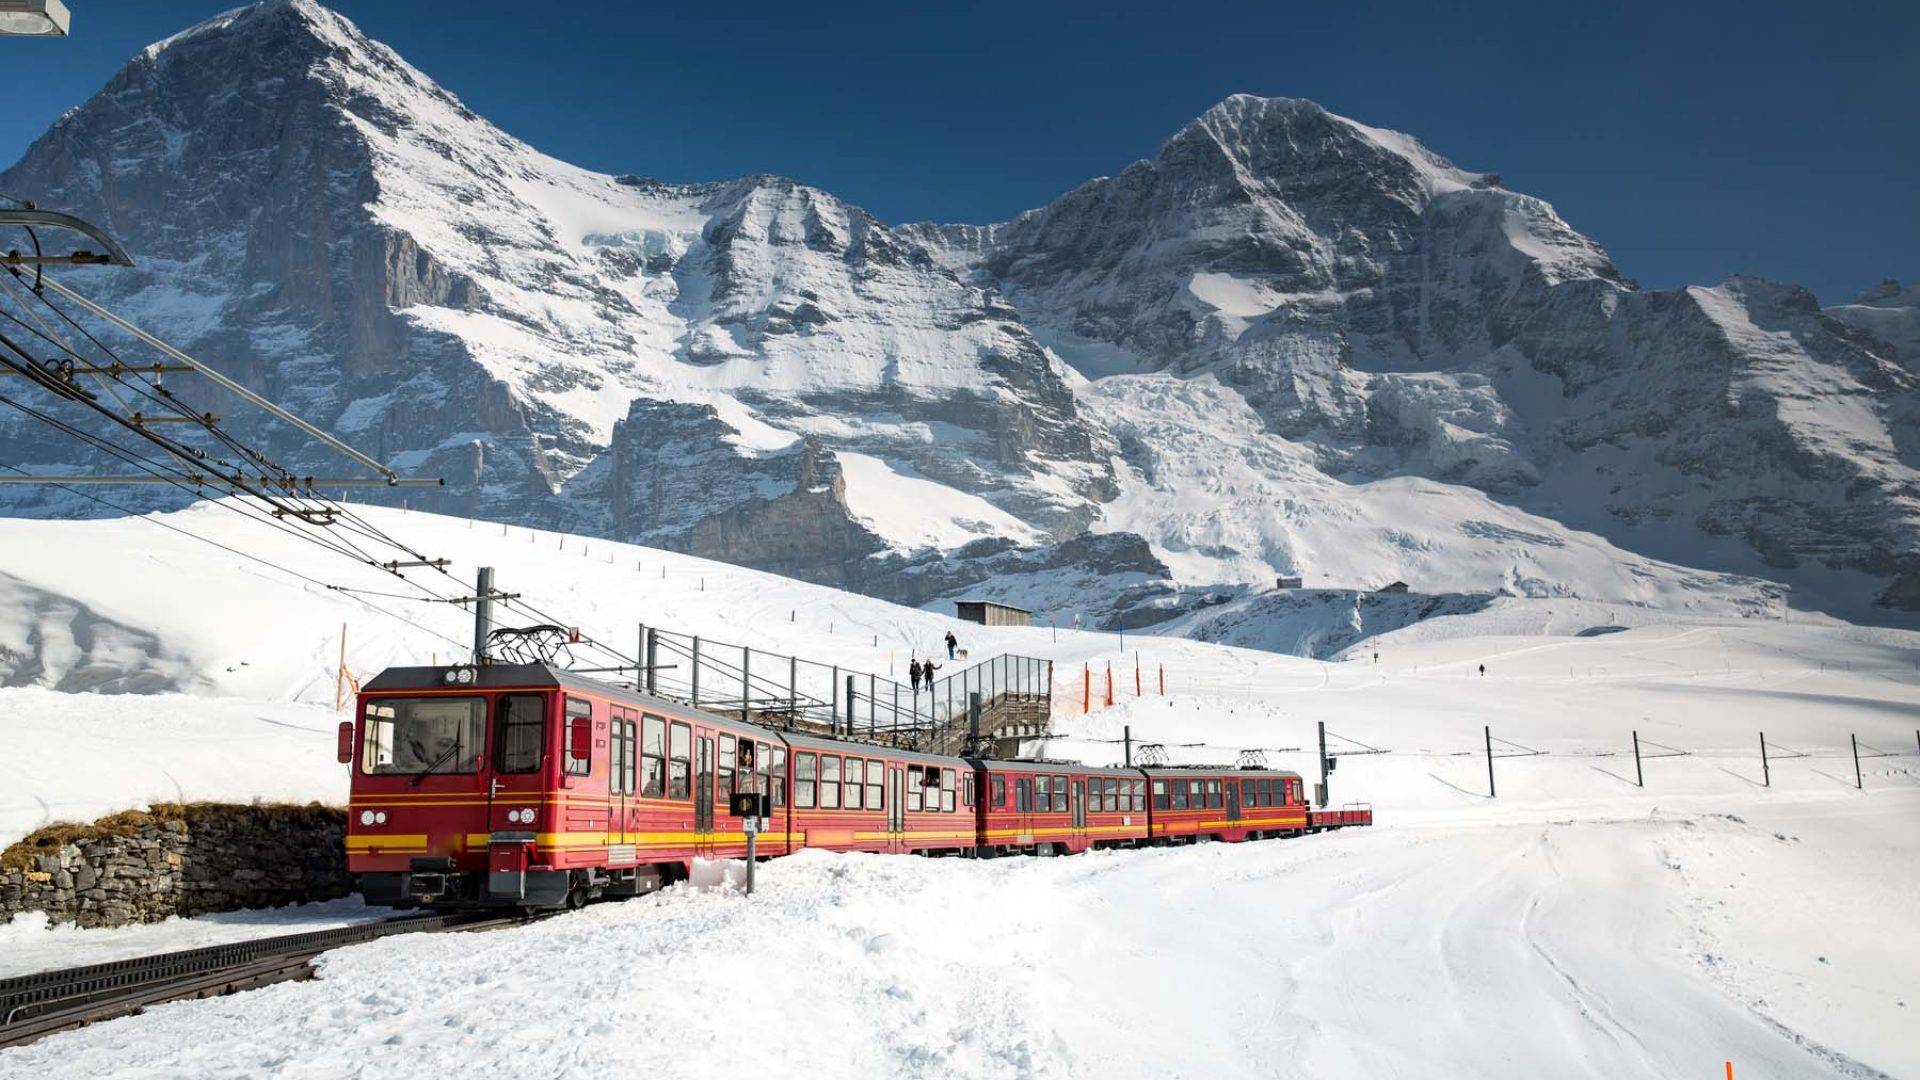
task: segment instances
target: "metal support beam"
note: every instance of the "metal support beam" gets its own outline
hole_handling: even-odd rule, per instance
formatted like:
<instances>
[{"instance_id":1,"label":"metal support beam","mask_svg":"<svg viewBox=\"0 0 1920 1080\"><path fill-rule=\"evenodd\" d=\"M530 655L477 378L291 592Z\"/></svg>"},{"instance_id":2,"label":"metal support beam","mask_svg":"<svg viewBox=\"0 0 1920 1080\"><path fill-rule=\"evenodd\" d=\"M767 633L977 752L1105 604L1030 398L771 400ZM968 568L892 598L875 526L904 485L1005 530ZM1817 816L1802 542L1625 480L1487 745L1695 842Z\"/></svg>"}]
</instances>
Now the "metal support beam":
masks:
<instances>
[{"instance_id":1,"label":"metal support beam","mask_svg":"<svg viewBox=\"0 0 1920 1080\"><path fill-rule=\"evenodd\" d=\"M198 368L187 365L173 365L158 363L147 365L132 365L115 363L106 365L79 365L44 368L48 374L56 376L77 375L102 375L114 377L125 375L158 375L196 372ZM0 378L15 377L21 373L8 369L0 369Z\"/></svg>"},{"instance_id":2,"label":"metal support beam","mask_svg":"<svg viewBox=\"0 0 1920 1080\"><path fill-rule=\"evenodd\" d=\"M473 656L473 663L478 664L485 662L486 645L491 631L494 571L489 565L478 568L476 587Z\"/></svg>"},{"instance_id":3,"label":"metal support beam","mask_svg":"<svg viewBox=\"0 0 1920 1080\"><path fill-rule=\"evenodd\" d=\"M435 487L445 485L441 478L399 478L393 479L300 477L291 486L283 478L266 476L237 476L190 472L183 478L153 476L27 475L0 475L0 484L21 484L170 485L178 483L235 486L242 483L284 491L316 491L327 488Z\"/></svg>"},{"instance_id":4,"label":"metal support beam","mask_svg":"<svg viewBox=\"0 0 1920 1080\"><path fill-rule=\"evenodd\" d=\"M38 226L59 228L81 233L106 248L105 255L81 250L66 257L76 264L132 266L133 262L123 248L107 233L75 215L35 208L0 208L0 226ZM33 258L11 250L7 255L8 261L15 265Z\"/></svg>"}]
</instances>

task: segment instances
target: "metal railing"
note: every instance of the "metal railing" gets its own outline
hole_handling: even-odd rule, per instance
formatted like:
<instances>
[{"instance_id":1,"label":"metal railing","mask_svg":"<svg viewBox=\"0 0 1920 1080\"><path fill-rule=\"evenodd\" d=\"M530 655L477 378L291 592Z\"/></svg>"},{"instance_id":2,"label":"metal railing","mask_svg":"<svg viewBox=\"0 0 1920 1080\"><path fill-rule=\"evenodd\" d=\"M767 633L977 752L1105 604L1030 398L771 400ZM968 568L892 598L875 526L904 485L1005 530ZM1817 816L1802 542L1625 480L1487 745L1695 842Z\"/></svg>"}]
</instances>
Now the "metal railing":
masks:
<instances>
[{"instance_id":1,"label":"metal railing","mask_svg":"<svg viewBox=\"0 0 1920 1080\"><path fill-rule=\"evenodd\" d=\"M639 632L639 667L590 670L631 674L636 688L705 709L780 728L806 730L909 748L955 748L955 734L967 732L972 694L980 694L983 735L1012 721L1043 732L1051 710L1052 662L1041 658L1001 654L916 687L875 673L644 625Z\"/></svg>"}]
</instances>

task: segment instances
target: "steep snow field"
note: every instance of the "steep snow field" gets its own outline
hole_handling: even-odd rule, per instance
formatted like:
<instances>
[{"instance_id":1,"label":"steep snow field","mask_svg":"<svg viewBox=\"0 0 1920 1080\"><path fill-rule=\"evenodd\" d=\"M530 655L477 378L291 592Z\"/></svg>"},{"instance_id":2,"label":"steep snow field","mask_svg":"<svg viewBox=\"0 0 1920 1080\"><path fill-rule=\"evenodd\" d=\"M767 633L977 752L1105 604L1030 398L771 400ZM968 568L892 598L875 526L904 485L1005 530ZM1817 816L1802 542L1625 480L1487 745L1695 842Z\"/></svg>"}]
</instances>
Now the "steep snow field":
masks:
<instances>
[{"instance_id":1,"label":"steep snow field","mask_svg":"<svg viewBox=\"0 0 1920 1080\"><path fill-rule=\"evenodd\" d=\"M712 868L702 883L496 935L396 939L332 953L317 981L167 1008L0 1054L0 1076L289 1076L566 1075L639 1067L666 1077L757 1071L826 1076L1718 1077L1727 1059L1746 1077L1919 1076L1920 940L1911 899L1919 888L1920 635L1817 621L1730 618L1561 599L1511 599L1374 637L1325 662L1163 637L1031 628L956 627L976 659L1007 651L1053 658L1059 687L1053 756L1114 760L1124 728L1178 760L1230 761L1246 747L1310 776L1318 721L1341 756L1333 797L1374 803L1376 829L1282 842L984 863L812 854L767 865L749 901ZM332 701L342 622L352 671L449 656L466 634L461 610L330 591L147 522L0 522L9 597L0 625L16 681L104 685L133 670L159 695L69 694L34 685L0 691L0 844L44 822L178 797L340 799L347 778L332 759ZM395 510L368 517L468 580L479 562L499 566L501 586L618 643L641 621L883 673L957 624L944 616L652 550ZM44 933L35 922L0 932L9 971L245 932L191 919L161 930ZM400 592L389 580L206 505L160 520L252 551L328 583ZM1483 726L1496 737L1497 759L1498 799L1487 798ZM1637 728L1647 753L1646 780L1636 788L1629 739ZM1082 663L1096 672L1094 711L1079 712ZM1864 790L1855 790L1849 736L1863 745ZM1762 787L1759 731L1778 754ZM1106 665L1114 665L1118 704L1104 709ZM356 917L329 910L283 913L290 920ZM1148 696L1132 697L1136 656Z\"/></svg>"}]
</instances>

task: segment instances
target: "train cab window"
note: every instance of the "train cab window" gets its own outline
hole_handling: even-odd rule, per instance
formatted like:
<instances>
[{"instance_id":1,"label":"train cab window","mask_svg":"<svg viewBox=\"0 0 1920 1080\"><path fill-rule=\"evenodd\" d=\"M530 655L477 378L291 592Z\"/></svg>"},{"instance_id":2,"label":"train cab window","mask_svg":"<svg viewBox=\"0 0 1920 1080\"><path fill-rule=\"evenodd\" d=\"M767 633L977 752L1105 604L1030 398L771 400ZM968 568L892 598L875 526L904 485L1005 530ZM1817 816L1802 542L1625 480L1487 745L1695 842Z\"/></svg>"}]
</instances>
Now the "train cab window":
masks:
<instances>
[{"instance_id":1,"label":"train cab window","mask_svg":"<svg viewBox=\"0 0 1920 1080\"><path fill-rule=\"evenodd\" d=\"M1169 799L1167 781L1155 779L1152 783L1152 804L1154 809L1169 809L1171 805Z\"/></svg>"},{"instance_id":2,"label":"train cab window","mask_svg":"<svg viewBox=\"0 0 1920 1080\"><path fill-rule=\"evenodd\" d=\"M645 715L642 721L641 764L641 796L651 798L659 798L665 796L666 759L666 721L659 716Z\"/></svg>"},{"instance_id":3,"label":"train cab window","mask_svg":"<svg viewBox=\"0 0 1920 1080\"><path fill-rule=\"evenodd\" d=\"M1016 809L1023 813L1031 811L1033 804L1033 785L1030 779L1017 779L1016 784Z\"/></svg>"},{"instance_id":4,"label":"train cab window","mask_svg":"<svg viewBox=\"0 0 1920 1080\"><path fill-rule=\"evenodd\" d=\"M539 771L544 759L545 741L544 698L539 695L510 695L501 697L499 705L500 714L495 733L495 772L509 774L525 774Z\"/></svg>"},{"instance_id":5,"label":"train cab window","mask_svg":"<svg viewBox=\"0 0 1920 1080\"><path fill-rule=\"evenodd\" d=\"M885 762L880 760L868 760L866 767L866 809L876 811L885 809L884 788Z\"/></svg>"},{"instance_id":6,"label":"train cab window","mask_svg":"<svg viewBox=\"0 0 1920 1080\"><path fill-rule=\"evenodd\" d=\"M924 769L920 766L909 766L907 770L906 799L906 811L923 811L924 795Z\"/></svg>"},{"instance_id":7,"label":"train cab window","mask_svg":"<svg viewBox=\"0 0 1920 1080\"><path fill-rule=\"evenodd\" d=\"M819 806L824 809L839 809L841 805L841 758L833 755L821 755L820 762Z\"/></svg>"},{"instance_id":8,"label":"train cab window","mask_svg":"<svg viewBox=\"0 0 1920 1080\"><path fill-rule=\"evenodd\" d=\"M848 756L845 760L843 780L844 786L843 807L847 809L864 809L863 793L864 789L865 760Z\"/></svg>"},{"instance_id":9,"label":"train cab window","mask_svg":"<svg viewBox=\"0 0 1920 1080\"><path fill-rule=\"evenodd\" d=\"M690 724L675 722L670 725L669 763L668 772L668 797L674 799L686 799L691 797L692 755L692 732Z\"/></svg>"},{"instance_id":10,"label":"train cab window","mask_svg":"<svg viewBox=\"0 0 1920 1080\"><path fill-rule=\"evenodd\" d=\"M797 753L795 759L795 804L797 808L810 809L816 807L816 779L817 759L815 753Z\"/></svg>"},{"instance_id":11,"label":"train cab window","mask_svg":"<svg viewBox=\"0 0 1920 1080\"><path fill-rule=\"evenodd\" d=\"M945 768L940 771L941 785L941 808L943 812L951 813L956 811L957 789L957 775L955 770L951 768Z\"/></svg>"},{"instance_id":12,"label":"train cab window","mask_svg":"<svg viewBox=\"0 0 1920 1080\"><path fill-rule=\"evenodd\" d=\"M774 746L771 750L772 805L777 808L786 806L786 749Z\"/></svg>"},{"instance_id":13,"label":"train cab window","mask_svg":"<svg viewBox=\"0 0 1920 1080\"><path fill-rule=\"evenodd\" d=\"M476 772L485 732L486 700L480 697L438 697L413 699L378 699L368 702L364 715L361 766L363 773L371 775L395 774L418 775ZM531 698L537 727L539 698Z\"/></svg>"},{"instance_id":14,"label":"train cab window","mask_svg":"<svg viewBox=\"0 0 1920 1080\"><path fill-rule=\"evenodd\" d=\"M722 733L719 737L718 777L718 787L716 798L728 798L737 790L735 786L736 740L734 736Z\"/></svg>"},{"instance_id":15,"label":"train cab window","mask_svg":"<svg viewBox=\"0 0 1920 1080\"><path fill-rule=\"evenodd\" d=\"M575 725L584 725L591 733L594 708L590 701L569 696L565 700L565 714L568 722L564 736L565 742L562 755L564 773L573 776L589 776L591 769L593 740L588 736L588 756L575 757L572 752Z\"/></svg>"},{"instance_id":16,"label":"train cab window","mask_svg":"<svg viewBox=\"0 0 1920 1080\"><path fill-rule=\"evenodd\" d=\"M1006 782L1004 776L992 776L991 781L991 806L1003 808L1006 804Z\"/></svg>"}]
</instances>

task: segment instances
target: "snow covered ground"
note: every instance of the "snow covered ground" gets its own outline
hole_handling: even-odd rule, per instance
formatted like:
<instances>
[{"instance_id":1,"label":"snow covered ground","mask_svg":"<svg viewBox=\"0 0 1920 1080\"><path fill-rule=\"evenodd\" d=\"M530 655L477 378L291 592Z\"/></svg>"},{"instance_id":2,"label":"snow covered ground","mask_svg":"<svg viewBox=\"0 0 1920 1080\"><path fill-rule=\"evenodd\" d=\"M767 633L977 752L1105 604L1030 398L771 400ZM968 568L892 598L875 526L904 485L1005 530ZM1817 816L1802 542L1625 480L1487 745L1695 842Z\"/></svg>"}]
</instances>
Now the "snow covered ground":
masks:
<instances>
[{"instance_id":1,"label":"snow covered ground","mask_svg":"<svg viewBox=\"0 0 1920 1080\"><path fill-rule=\"evenodd\" d=\"M1341 756L1333 796L1373 802L1377 828L1283 842L983 863L812 854L767 865L751 901L712 881L499 934L398 938L334 952L315 981L176 1006L0 1053L0 1077L58 1074L114 1076L579 1075L627 1067L669 1077L757 1071L822 1076L1718 1077L1730 1059L1741 1078L1920 1076L1920 930L1912 897L1920 893L1920 635L1815 620L1741 619L1567 600L1516 598L1372 638L1327 663L1178 639L1018 628L959 627L977 657L1008 651L1054 658L1061 688L1055 756L1117 760L1123 728L1178 760L1230 761L1245 747L1311 776L1316 720L1326 723ZM411 622L145 523L0 521L14 594L38 599L0 609L0 637L57 685L63 672L154 671L174 693L109 696L25 688L0 691L0 844L53 817L82 817L158 798L338 798L346 779L332 758L332 673L344 621L354 671L448 655L464 632L462 611L376 599ZM883 673L953 625L947 617L660 552L423 515L381 511L380 523L430 554L501 567L501 583L615 641L640 620ZM334 582L389 588L367 574L204 506L166 519ZM19 923L0 934L1 967L74 941L73 956L144 947L146 929L83 937ZM1116 671L1119 704L1084 715L1068 703L1083 665ZM1496 760L1499 798L1487 797L1483 727L1498 740ZM73 627L125 627L91 654ZM1629 740L1636 729L1648 754L1646 779L1636 787ZM1759 732L1777 748L1769 786L1762 786ZM1862 744L1864 790L1855 789L1850 737ZM1131 697L1136 654L1149 695ZM189 921L158 934L216 933Z\"/></svg>"}]
</instances>

